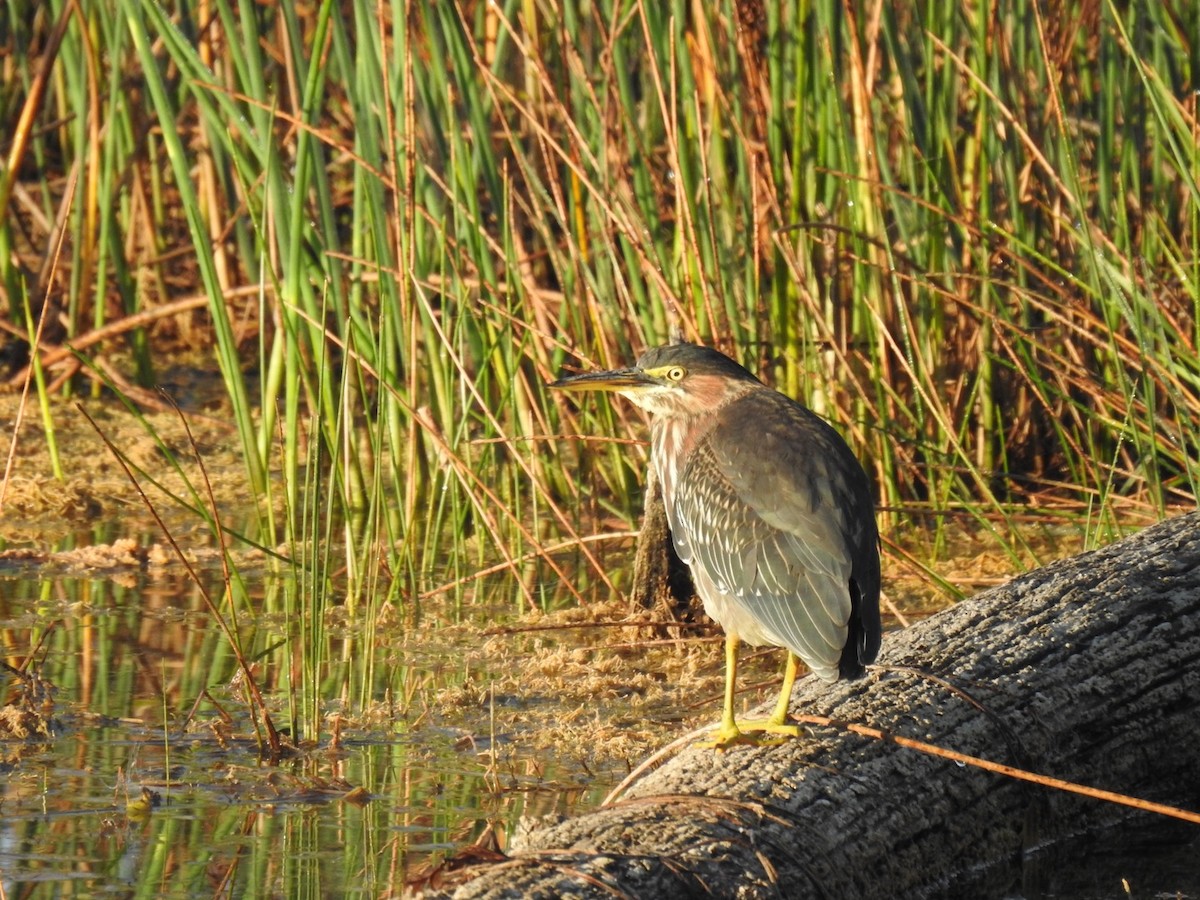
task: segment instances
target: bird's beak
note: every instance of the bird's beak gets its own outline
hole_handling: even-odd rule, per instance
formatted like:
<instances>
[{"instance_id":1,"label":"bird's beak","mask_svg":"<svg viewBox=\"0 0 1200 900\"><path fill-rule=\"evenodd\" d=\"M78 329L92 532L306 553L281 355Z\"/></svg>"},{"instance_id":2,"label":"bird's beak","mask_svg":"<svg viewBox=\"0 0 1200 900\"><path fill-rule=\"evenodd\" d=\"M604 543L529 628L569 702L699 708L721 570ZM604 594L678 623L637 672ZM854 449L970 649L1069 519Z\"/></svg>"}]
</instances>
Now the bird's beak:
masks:
<instances>
[{"instance_id":1,"label":"bird's beak","mask_svg":"<svg viewBox=\"0 0 1200 900\"><path fill-rule=\"evenodd\" d=\"M562 378L548 385L552 388L576 391L592 390L613 392L654 386L659 383L640 368L626 368L624 369L585 373Z\"/></svg>"}]
</instances>

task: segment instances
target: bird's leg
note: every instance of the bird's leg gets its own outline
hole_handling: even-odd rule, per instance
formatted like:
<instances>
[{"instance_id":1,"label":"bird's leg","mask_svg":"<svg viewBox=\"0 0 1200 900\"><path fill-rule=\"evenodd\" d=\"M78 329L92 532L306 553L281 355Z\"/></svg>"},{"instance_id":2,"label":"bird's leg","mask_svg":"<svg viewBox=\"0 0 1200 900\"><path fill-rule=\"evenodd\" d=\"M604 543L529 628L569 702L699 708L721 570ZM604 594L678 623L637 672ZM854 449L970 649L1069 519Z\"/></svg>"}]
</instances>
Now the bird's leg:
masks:
<instances>
[{"instance_id":1,"label":"bird's leg","mask_svg":"<svg viewBox=\"0 0 1200 900\"><path fill-rule=\"evenodd\" d=\"M766 719L744 721L740 726L736 723L733 711L737 669L738 665L737 652L739 640L735 634L726 633L726 678L724 702L721 724L700 746L714 748L719 750L739 744L763 745L780 742L770 738L764 739L750 732L760 732L787 737L798 737L804 732L799 726L787 723L789 705L793 686L798 673L799 659L789 650L785 670L782 690L774 712Z\"/></svg>"},{"instance_id":2,"label":"bird's leg","mask_svg":"<svg viewBox=\"0 0 1200 900\"><path fill-rule=\"evenodd\" d=\"M788 650L782 689L773 714L766 720L764 730L798 737L801 733L801 729L797 726L787 724L790 701L793 688L798 672L799 660L797 656ZM745 727L749 728L749 722Z\"/></svg>"},{"instance_id":3,"label":"bird's leg","mask_svg":"<svg viewBox=\"0 0 1200 900\"><path fill-rule=\"evenodd\" d=\"M740 727L743 732L762 732L789 737L798 737L804 733L802 727L788 723L788 712L792 691L798 672L800 662L797 656L789 650L784 675L782 688L775 709L769 718L765 719L743 721ZM760 739L759 743L768 743Z\"/></svg>"},{"instance_id":4,"label":"bird's leg","mask_svg":"<svg viewBox=\"0 0 1200 900\"><path fill-rule=\"evenodd\" d=\"M727 681L726 700L726 709L721 728L713 733L711 742L705 745L720 749L736 744L768 745L782 742L774 737L759 737L758 732L783 738L798 737L805 733L800 726L788 723L788 712L792 690L797 676L800 662L797 656L788 651L782 689L774 711L769 718L743 721L740 726L734 723L732 712L732 690Z\"/></svg>"},{"instance_id":5,"label":"bird's leg","mask_svg":"<svg viewBox=\"0 0 1200 900\"><path fill-rule=\"evenodd\" d=\"M735 721L733 710L738 659L737 654L739 639L736 634L727 631L725 640L726 662L726 675L723 712L720 726L710 734L709 740L702 742L700 746L711 747L721 749L739 742L744 736Z\"/></svg>"}]
</instances>

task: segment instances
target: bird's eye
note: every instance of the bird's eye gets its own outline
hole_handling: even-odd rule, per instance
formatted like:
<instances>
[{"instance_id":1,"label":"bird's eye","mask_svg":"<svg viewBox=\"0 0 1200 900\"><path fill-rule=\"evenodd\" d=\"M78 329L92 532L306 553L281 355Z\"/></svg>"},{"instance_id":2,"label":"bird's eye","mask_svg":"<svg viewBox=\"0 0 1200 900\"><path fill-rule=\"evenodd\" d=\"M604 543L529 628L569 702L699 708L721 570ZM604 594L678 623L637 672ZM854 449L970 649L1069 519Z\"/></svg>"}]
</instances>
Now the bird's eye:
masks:
<instances>
[{"instance_id":1,"label":"bird's eye","mask_svg":"<svg viewBox=\"0 0 1200 900\"><path fill-rule=\"evenodd\" d=\"M666 376L670 381L677 382L681 381L684 378L686 371L682 366L674 366L667 371Z\"/></svg>"}]
</instances>

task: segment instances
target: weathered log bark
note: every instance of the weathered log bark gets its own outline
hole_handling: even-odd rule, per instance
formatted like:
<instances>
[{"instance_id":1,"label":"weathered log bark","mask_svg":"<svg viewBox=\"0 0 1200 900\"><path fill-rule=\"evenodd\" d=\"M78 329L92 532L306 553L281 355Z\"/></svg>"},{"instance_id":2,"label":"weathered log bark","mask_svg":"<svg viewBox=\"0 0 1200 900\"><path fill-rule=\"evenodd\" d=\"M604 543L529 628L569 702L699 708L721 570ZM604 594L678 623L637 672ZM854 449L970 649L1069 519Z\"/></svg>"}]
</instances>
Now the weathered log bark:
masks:
<instances>
[{"instance_id":1,"label":"weathered log bark","mask_svg":"<svg viewBox=\"0 0 1200 900\"><path fill-rule=\"evenodd\" d=\"M636 548L630 598L634 606L652 611L666 622L692 621L701 608L688 569L675 552L671 541L667 516L659 483L653 467L648 468L643 517Z\"/></svg>"},{"instance_id":2,"label":"weathered log bark","mask_svg":"<svg viewBox=\"0 0 1200 900\"><path fill-rule=\"evenodd\" d=\"M1017 860L1030 846L1109 825L1132 815L1126 807L1043 788L839 729L817 728L812 736L773 747L738 747L724 753L691 747L636 783L617 803L530 833L508 861L468 869L473 879L430 895L458 897L771 897L880 898L954 895L963 873ZM1104 549L1047 566L886 638L881 663L887 670L864 681L825 686L807 678L798 686L792 712L822 714L1068 780L1192 809L1200 802L1200 513L1160 524ZM982 710L934 680L894 669L908 666L928 671L978 700Z\"/></svg>"}]
</instances>

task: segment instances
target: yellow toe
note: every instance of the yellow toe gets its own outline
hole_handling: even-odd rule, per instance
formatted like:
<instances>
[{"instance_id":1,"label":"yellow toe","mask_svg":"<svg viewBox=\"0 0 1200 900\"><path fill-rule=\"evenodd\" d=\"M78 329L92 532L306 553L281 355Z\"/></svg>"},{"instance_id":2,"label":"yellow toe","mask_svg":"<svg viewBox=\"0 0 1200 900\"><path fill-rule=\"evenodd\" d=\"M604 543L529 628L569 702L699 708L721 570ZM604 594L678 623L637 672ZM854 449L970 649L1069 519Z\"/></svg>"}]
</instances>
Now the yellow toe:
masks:
<instances>
[{"instance_id":1,"label":"yellow toe","mask_svg":"<svg viewBox=\"0 0 1200 900\"><path fill-rule=\"evenodd\" d=\"M715 749L721 751L737 745L758 746L770 746L782 744L785 740L802 736L805 732L801 726L782 723L769 719L744 721L740 724L725 724L711 732L706 740L696 743L699 747Z\"/></svg>"},{"instance_id":2,"label":"yellow toe","mask_svg":"<svg viewBox=\"0 0 1200 900\"><path fill-rule=\"evenodd\" d=\"M744 742L746 737L736 724L726 723L711 732L707 739L698 743L700 747L722 750Z\"/></svg>"},{"instance_id":3,"label":"yellow toe","mask_svg":"<svg viewBox=\"0 0 1200 900\"><path fill-rule=\"evenodd\" d=\"M762 732L792 738L796 738L805 734L805 730L799 725L785 723L772 718L771 719L753 720L742 722L740 727L743 732Z\"/></svg>"}]
</instances>

